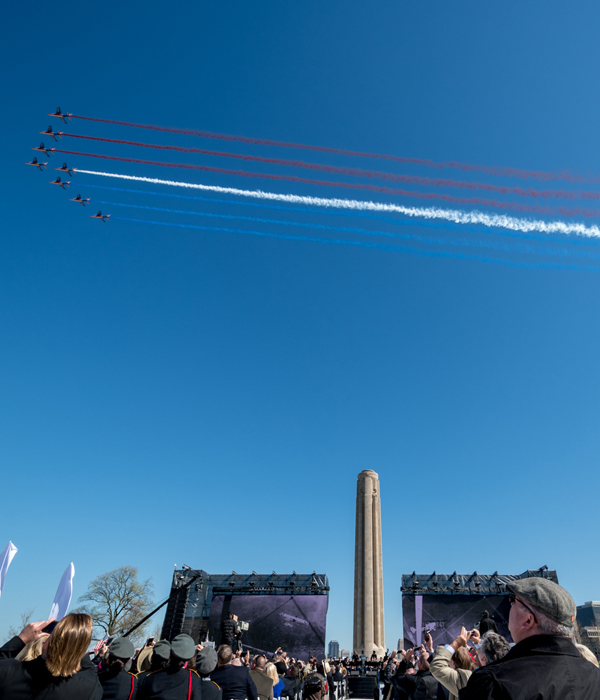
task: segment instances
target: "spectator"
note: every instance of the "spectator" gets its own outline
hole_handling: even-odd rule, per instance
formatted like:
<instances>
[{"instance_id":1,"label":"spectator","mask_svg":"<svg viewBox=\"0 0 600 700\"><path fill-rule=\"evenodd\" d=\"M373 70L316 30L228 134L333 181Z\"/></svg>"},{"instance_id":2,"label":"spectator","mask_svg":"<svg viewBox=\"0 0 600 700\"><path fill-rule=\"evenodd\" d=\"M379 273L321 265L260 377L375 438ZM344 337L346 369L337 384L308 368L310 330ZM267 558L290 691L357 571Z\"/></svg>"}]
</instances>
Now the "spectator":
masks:
<instances>
[{"instance_id":1,"label":"spectator","mask_svg":"<svg viewBox=\"0 0 600 700\"><path fill-rule=\"evenodd\" d=\"M15 658L19 661L29 661L34 659L41 655L43 644L50 635L48 634L42 634L40 637L27 643L20 653L19 652Z\"/></svg>"},{"instance_id":2,"label":"spectator","mask_svg":"<svg viewBox=\"0 0 600 700\"><path fill-rule=\"evenodd\" d=\"M56 626L52 633L43 643L42 655L29 661L20 661L10 658L0 659L0 697L4 700L23 700L31 698L50 697L54 700L99 700L102 696L102 687L99 682L95 667L85 654L92 637L93 621L89 615L72 613L66 616ZM41 636L42 622L27 626L19 636L23 646ZM18 645L13 637L12 651Z\"/></svg>"},{"instance_id":3,"label":"spectator","mask_svg":"<svg viewBox=\"0 0 600 700\"><path fill-rule=\"evenodd\" d=\"M511 582L506 585L511 594L510 599L509 627L515 646L499 661L482 667L473 673L462 698L466 700L527 700L534 698L541 700L572 698L579 700L598 700L600 696L600 671L582 657L575 647L572 639L576 612L575 602L566 590L549 580L536 576Z\"/></svg>"},{"instance_id":4,"label":"spectator","mask_svg":"<svg viewBox=\"0 0 600 700\"><path fill-rule=\"evenodd\" d=\"M171 644L166 640L161 640L152 647L152 653L149 659L149 667L137 675L138 684L139 688L145 677L154 672L164 669L168 664L170 658L171 648Z\"/></svg>"},{"instance_id":5,"label":"spectator","mask_svg":"<svg viewBox=\"0 0 600 700\"><path fill-rule=\"evenodd\" d=\"M303 689L303 700L322 700L326 691L326 685L325 678L320 674L316 672L312 672L305 677Z\"/></svg>"},{"instance_id":6,"label":"spectator","mask_svg":"<svg viewBox=\"0 0 600 700\"><path fill-rule=\"evenodd\" d=\"M443 646L438 646L430 665L430 670L433 677L450 692L449 700L457 700L461 689L465 688L475 667L467 648L467 644L471 634L463 626L461 632L451 644L451 650ZM478 640L478 631L475 639Z\"/></svg>"},{"instance_id":7,"label":"spectator","mask_svg":"<svg viewBox=\"0 0 600 700\"><path fill-rule=\"evenodd\" d=\"M210 677L217 667L218 663L217 652L211 647L203 647L196 656L196 669L201 679L201 692L202 700L222 700L222 690Z\"/></svg>"},{"instance_id":8,"label":"spectator","mask_svg":"<svg viewBox=\"0 0 600 700\"><path fill-rule=\"evenodd\" d=\"M27 624L19 634L19 635L12 638L0 648L0 659L5 658L14 658L21 652L28 643L35 641L44 634L43 629L53 622L53 618L50 619Z\"/></svg>"},{"instance_id":9,"label":"spectator","mask_svg":"<svg viewBox=\"0 0 600 700\"><path fill-rule=\"evenodd\" d=\"M109 648L106 659L102 664L102 671L97 675L103 689L103 700L134 700L137 694L137 681L134 675L128 672L129 663L135 652L134 646L129 639L122 637L114 639Z\"/></svg>"},{"instance_id":10,"label":"spectator","mask_svg":"<svg viewBox=\"0 0 600 700\"><path fill-rule=\"evenodd\" d=\"M266 657L262 654L254 657L251 666L250 675L256 686L259 700L273 700L273 683L271 678L264 673L264 671L267 661Z\"/></svg>"},{"instance_id":11,"label":"spectator","mask_svg":"<svg viewBox=\"0 0 600 700\"><path fill-rule=\"evenodd\" d=\"M231 665L233 653L231 647L227 645L221 645L217 651L218 668L211 675L211 680L218 684L223 693L223 697L227 700L244 700L246 697L249 700L258 700L258 696L256 687L250 675L249 669L245 667L236 667Z\"/></svg>"},{"instance_id":12,"label":"spectator","mask_svg":"<svg viewBox=\"0 0 600 700\"><path fill-rule=\"evenodd\" d=\"M486 610L484 610L479 624L479 631L481 638L489 631L496 633L498 632L496 624L494 620L489 616L489 612Z\"/></svg>"},{"instance_id":13,"label":"spectator","mask_svg":"<svg viewBox=\"0 0 600 700\"><path fill-rule=\"evenodd\" d=\"M186 663L196 654L196 646L192 637L186 634L179 634L171 641L171 651L169 663L164 669L148 674L139 688L138 700L179 700L201 700L201 681L197 671L185 668Z\"/></svg>"},{"instance_id":14,"label":"spectator","mask_svg":"<svg viewBox=\"0 0 600 700\"><path fill-rule=\"evenodd\" d=\"M487 632L481 641L481 645L478 651L479 666L484 666L493 663L503 658L510 650L510 646L506 639L497 633L491 632Z\"/></svg>"},{"instance_id":15,"label":"spectator","mask_svg":"<svg viewBox=\"0 0 600 700\"><path fill-rule=\"evenodd\" d=\"M598 660L594 654L589 648L582 644L576 643L576 647L582 656L584 658L593 664L597 667L599 667L599 663Z\"/></svg>"},{"instance_id":16,"label":"spectator","mask_svg":"<svg viewBox=\"0 0 600 700\"><path fill-rule=\"evenodd\" d=\"M280 698L284 685L279 676L277 669L276 664L270 662L265 665L265 673L271 680L273 684L273 695L274 699Z\"/></svg>"}]
</instances>

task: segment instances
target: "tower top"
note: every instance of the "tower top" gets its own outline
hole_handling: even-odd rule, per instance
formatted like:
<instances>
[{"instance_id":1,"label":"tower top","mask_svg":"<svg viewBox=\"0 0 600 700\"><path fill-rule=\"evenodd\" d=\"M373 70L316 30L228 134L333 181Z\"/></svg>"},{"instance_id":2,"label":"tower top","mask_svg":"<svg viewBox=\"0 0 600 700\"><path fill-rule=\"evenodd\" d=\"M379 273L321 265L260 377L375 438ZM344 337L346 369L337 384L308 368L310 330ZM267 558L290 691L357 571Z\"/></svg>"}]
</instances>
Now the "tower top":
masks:
<instances>
[{"instance_id":1,"label":"tower top","mask_svg":"<svg viewBox=\"0 0 600 700\"><path fill-rule=\"evenodd\" d=\"M374 478L378 480L379 479L378 474L374 471L370 469L368 469L361 472L360 472L357 478L359 479L363 478L370 477Z\"/></svg>"}]
</instances>

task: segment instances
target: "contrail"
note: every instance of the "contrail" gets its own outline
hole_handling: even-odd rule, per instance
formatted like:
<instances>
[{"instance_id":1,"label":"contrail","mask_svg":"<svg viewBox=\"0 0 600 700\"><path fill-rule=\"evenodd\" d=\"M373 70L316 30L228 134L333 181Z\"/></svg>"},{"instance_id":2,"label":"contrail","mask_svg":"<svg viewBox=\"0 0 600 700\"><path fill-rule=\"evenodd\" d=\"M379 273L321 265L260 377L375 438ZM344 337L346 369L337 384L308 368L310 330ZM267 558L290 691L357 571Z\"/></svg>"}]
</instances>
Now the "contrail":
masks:
<instances>
[{"instance_id":1,"label":"contrail","mask_svg":"<svg viewBox=\"0 0 600 700\"><path fill-rule=\"evenodd\" d=\"M403 246L342 239L324 238L301 235L294 235L279 233L273 233L244 229L217 227L145 220L114 216L110 219L146 224L210 231L223 232L298 241L315 242L324 244L350 246L394 252L414 254L422 257L445 258L455 258L483 262L487 262L531 269L544 268L599 272L600 267L566 264L515 262L510 260L490 258L469 254L440 251L424 251L420 249Z\"/></svg>"},{"instance_id":2,"label":"contrail","mask_svg":"<svg viewBox=\"0 0 600 700\"><path fill-rule=\"evenodd\" d=\"M264 157L260 156L177 146L153 144L124 140L64 133L62 135L76 138L153 149L205 155L300 168L314 171L393 182L408 182L426 186L445 187L496 192L540 199L556 199L579 200L583 199L600 200L600 192L588 191L546 190L497 185L474 181L460 181L444 178L433 178L369 170L359 168L313 163L297 160Z\"/></svg>"},{"instance_id":3,"label":"contrail","mask_svg":"<svg viewBox=\"0 0 600 700\"><path fill-rule=\"evenodd\" d=\"M413 198L429 200L440 200L457 204L462 204L486 206L520 212L553 215L574 216L579 215L589 217L600 216L600 211L575 208L570 209L543 207L512 202L506 202L477 198L456 197L448 194L415 192L368 184L325 181L306 178L296 176L260 173L191 164L161 162L99 154L84 153L55 148L55 152L116 161L173 168L203 171L251 178L293 182L322 186L371 191Z\"/></svg>"},{"instance_id":4,"label":"contrail","mask_svg":"<svg viewBox=\"0 0 600 700\"><path fill-rule=\"evenodd\" d=\"M325 225L311 222L297 222L289 220L279 220L240 215L222 214L189 210L180 210L169 208L95 200L98 204L163 212L173 214L179 214L231 220L237 220L276 225L291 226L371 236L378 236L408 240L414 240L429 245L443 245L477 247L509 252L515 251L540 255L549 255L562 257L573 254L595 259L599 259L600 255L586 251L581 252L565 249L558 249L520 244L508 244L490 240L461 238L463 239L437 238L415 234L399 233L350 227Z\"/></svg>"},{"instance_id":5,"label":"contrail","mask_svg":"<svg viewBox=\"0 0 600 700\"><path fill-rule=\"evenodd\" d=\"M259 145L273 146L359 157L381 159L390 161L420 165L437 169L453 168L468 172L479 172L495 176L517 177L523 179L533 179L544 182L549 181L567 181L575 183L585 183L600 182L600 178L596 176L582 176L566 170L555 172L534 171L509 167L491 166L464 163L456 161L436 162L429 159L414 158L310 145L266 139L223 134L214 132L189 129L164 127L114 120L95 118L72 114L73 118L91 121L177 134L191 135L205 138Z\"/></svg>"},{"instance_id":6,"label":"contrail","mask_svg":"<svg viewBox=\"0 0 600 700\"><path fill-rule=\"evenodd\" d=\"M98 171L79 170L78 173L177 187L230 194L258 199L277 201L313 206L360 211L389 212L396 212L407 216L428 219L440 219L460 224L478 224L488 227L501 228L528 233L535 232L550 234L572 234L592 238L600 238L600 228L596 225L589 226L579 223L567 223L559 221L549 222L541 220L531 220L497 214L487 214L475 211L471 212L430 207L411 207L367 201L315 197L275 193L258 190L246 190L234 188L166 180Z\"/></svg>"},{"instance_id":7,"label":"contrail","mask_svg":"<svg viewBox=\"0 0 600 700\"><path fill-rule=\"evenodd\" d=\"M186 195L167 192L105 186L86 183L85 188L99 189L109 191L157 196L192 201L232 205L289 212L296 211L293 207L301 206L303 212L315 213L337 217L364 218L388 223L397 226L419 226L441 230L456 230L488 235L496 235L529 240L568 242L570 246L585 245L600 245L600 239L586 238L588 239L571 238L565 239L563 235L540 234L501 230L491 230L484 228L449 222L441 222L401 219L365 211L349 211L341 209L332 210L289 203L285 205L271 204L264 201L253 202L229 198L207 197L196 195Z\"/></svg>"}]
</instances>

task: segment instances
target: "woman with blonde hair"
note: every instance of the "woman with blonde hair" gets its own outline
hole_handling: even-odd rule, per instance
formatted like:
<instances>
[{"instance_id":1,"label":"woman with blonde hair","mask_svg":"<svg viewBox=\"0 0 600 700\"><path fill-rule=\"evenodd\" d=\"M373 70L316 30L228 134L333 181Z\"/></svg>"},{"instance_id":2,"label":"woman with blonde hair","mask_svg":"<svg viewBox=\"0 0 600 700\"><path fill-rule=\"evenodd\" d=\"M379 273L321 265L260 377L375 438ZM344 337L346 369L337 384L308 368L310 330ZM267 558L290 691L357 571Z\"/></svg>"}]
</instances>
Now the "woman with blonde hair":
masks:
<instances>
[{"instance_id":1,"label":"woman with blonde hair","mask_svg":"<svg viewBox=\"0 0 600 700\"><path fill-rule=\"evenodd\" d=\"M4 700L23 700L34 696L41 698L51 695L53 700L100 700L102 696L102 688L99 682L95 668L85 653L91 641L93 625L92 618L87 614L72 613L63 618L42 644L42 655L30 660L0 659L0 697Z\"/></svg>"},{"instance_id":2,"label":"woman with blonde hair","mask_svg":"<svg viewBox=\"0 0 600 700\"><path fill-rule=\"evenodd\" d=\"M266 664L264 669L264 673L270 678L273 684L273 699L280 698L281 692L284 686L283 683L279 677L277 668L275 664L271 662Z\"/></svg>"},{"instance_id":3,"label":"woman with blonde hair","mask_svg":"<svg viewBox=\"0 0 600 700\"><path fill-rule=\"evenodd\" d=\"M48 634L43 634L38 639L28 642L19 654L15 658L19 661L29 661L36 658L42 654L43 645L50 635Z\"/></svg>"}]
</instances>

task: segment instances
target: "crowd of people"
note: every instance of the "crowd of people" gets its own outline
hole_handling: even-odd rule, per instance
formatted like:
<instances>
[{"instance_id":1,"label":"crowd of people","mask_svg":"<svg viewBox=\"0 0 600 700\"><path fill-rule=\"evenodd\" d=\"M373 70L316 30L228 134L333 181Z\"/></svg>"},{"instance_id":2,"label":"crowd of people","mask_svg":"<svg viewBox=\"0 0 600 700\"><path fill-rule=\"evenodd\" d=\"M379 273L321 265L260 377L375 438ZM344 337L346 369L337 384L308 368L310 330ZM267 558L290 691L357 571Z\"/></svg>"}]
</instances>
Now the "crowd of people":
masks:
<instances>
[{"instance_id":1,"label":"crowd of people","mask_svg":"<svg viewBox=\"0 0 600 700\"><path fill-rule=\"evenodd\" d=\"M343 700L348 694L349 675L365 673L367 665L378 673L373 700L600 700L600 670L593 654L574 640L575 603L564 589L548 580L537 577L511 582L509 627L512 644L498 633L493 620L484 618L477 629L461 631L451 644L435 647L429 633L420 647L394 651L382 659L355 656L351 659L319 660L312 656L308 662L289 657L280 647L272 654L252 655L238 645L223 644L219 647L197 644L188 634L180 634L171 640L150 640L138 650L127 637L117 637L89 652L94 624L90 615L78 613L67 614L51 631L45 631L50 620L28 624L19 634L0 648L0 700Z\"/></svg>"}]
</instances>

